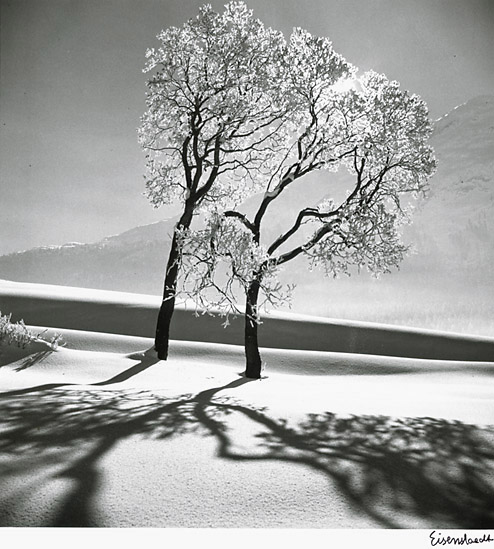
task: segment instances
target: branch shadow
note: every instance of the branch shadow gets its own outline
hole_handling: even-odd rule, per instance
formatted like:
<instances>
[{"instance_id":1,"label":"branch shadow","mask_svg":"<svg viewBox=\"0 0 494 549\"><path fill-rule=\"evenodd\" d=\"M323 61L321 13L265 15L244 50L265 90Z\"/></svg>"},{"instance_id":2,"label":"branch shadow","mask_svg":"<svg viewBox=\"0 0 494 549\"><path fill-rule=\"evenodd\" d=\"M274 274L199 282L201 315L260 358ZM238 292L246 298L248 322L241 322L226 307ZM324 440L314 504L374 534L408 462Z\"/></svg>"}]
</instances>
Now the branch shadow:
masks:
<instances>
[{"instance_id":1,"label":"branch shadow","mask_svg":"<svg viewBox=\"0 0 494 549\"><path fill-rule=\"evenodd\" d=\"M265 409L250 406L220 393L253 381L240 377L227 384L197 393L168 398L147 391L65 387L43 389L20 395L0 395L0 455L14 461L21 456L37 456L63 449L62 469L55 474L59 478L71 479L71 486L53 522L42 526L99 526L94 501L103 481L99 462L119 442L134 435L163 440L191 432L214 437L217 443L217 455L220 459L248 462L275 460L280 463L297 464L324 475L329 483L337 487L350 506L388 528L407 527L407 517L414 515L437 527L466 528L494 528L494 428L484 428L459 422L433 418L396 418L372 415L339 416L330 412L306 415L299 423L290 424L285 420L274 417ZM248 420L257 431L254 448L240 451L235 443L236 434L230 421L231 416ZM10 526L4 516L0 511L0 526Z\"/></svg>"},{"instance_id":2,"label":"branch shadow","mask_svg":"<svg viewBox=\"0 0 494 549\"><path fill-rule=\"evenodd\" d=\"M40 351L27 357L20 366L14 370L18 372L26 369L33 366L38 363L42 362L46 358L54 352L51 348L46 350Z\"/></svg>"}]
</instances>

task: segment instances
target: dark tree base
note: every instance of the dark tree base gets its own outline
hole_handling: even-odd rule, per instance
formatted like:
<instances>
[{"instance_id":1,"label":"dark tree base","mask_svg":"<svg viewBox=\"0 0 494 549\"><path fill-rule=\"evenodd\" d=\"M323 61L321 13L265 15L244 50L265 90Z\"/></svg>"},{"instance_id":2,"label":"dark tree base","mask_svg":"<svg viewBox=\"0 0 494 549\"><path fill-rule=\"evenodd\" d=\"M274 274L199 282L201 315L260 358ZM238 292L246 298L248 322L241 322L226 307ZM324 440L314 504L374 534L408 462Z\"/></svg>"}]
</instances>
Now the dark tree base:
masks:
<instances>
[{"instance_id":1,"label":"dark tree base","mask_svg":"<svg viewBox=\"0 0 494 549\"><path fill-rule=\"evenodd\" d=\"M155 348L154 348L157 353L158 359L160 360L164 360L166 361L168 357L168 349L158 349L155 345Z\"/></svg>"},{"instance_id":2,"label":"dark tree base","mask_svg":"<svg viewBox=\"0 0 494 549\"><path fill-rule=\"evenodd\" d=\"M261 369L259 368L260 369L255 368L255 369L246 370L244 374L246 378L253 379L260 379L261 377Z\"/></svg>"}]
</instances>

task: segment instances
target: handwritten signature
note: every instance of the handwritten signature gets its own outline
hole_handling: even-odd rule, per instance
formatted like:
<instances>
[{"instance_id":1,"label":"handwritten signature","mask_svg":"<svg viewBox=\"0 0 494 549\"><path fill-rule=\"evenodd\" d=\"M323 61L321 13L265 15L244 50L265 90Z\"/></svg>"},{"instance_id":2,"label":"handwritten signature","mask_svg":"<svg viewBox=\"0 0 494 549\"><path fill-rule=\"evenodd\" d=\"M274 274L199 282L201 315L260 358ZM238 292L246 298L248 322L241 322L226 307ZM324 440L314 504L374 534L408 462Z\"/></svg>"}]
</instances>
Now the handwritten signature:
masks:
<instances>
[{"instance_id":1,"label":"handwritten signature","mask_svg":"<svg viewBox=\"0 0 494 549\"><path fill-rule=\"evenodd\" d=\"M484 543L489 542L494 542L494 538L491 537L490 534L483 534L482 537L472 537L466 534L466 533L460 536L444 536L439 532L437 534L435 530L430 533L430 542L432 546L441 545L448 545L452 544L457 545L467 545Z\"/></svg>"}]
</instances>

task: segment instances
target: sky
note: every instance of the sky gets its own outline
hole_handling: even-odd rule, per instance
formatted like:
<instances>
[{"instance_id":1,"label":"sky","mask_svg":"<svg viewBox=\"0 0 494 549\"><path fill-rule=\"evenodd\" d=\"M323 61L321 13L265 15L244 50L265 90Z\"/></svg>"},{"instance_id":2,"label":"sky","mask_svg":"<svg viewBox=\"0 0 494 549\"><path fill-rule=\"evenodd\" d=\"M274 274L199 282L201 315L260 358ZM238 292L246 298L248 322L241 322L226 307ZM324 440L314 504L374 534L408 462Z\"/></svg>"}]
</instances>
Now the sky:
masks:
<instances>
[{"instance_id":1,"label":"sky","mask_svg":"<svg viewBox=\"0 0 494 549\"><path fill-rule=\"evenodd\" d=\"M145 107L145 76L142 72L146 49L157 45L156 34L170 25L179 26L197 13L202 0L0 0L0 205L0 255L39 246L58 245L69 242L92 242L134 227L170 217L177 209L154 210L144 196L144 156L137 143L136 130ZM265 24L281 30L288 36L294 26L300 26L314 34L330 37L335 49L363 71L373 69L399 81L403 87L422 96L428 104L432 118L438 118L473 97L494 93L494 0L303 0L248 0L247 4ZM209 2L220 11L226 0Z\"/></svg>"}]
</instances>

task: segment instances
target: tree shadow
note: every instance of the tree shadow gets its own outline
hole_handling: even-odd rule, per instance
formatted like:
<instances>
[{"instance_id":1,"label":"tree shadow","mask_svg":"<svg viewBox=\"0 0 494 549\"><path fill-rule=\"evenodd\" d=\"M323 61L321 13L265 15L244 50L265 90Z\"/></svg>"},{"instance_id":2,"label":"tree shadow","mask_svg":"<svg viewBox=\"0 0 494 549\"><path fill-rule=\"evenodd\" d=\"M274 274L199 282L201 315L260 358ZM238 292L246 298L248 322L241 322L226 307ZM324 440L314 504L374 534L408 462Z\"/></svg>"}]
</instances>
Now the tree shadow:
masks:
<instances>
[{"instance_id":1,"label":"tree shadow","mask_svg":"<svg viewBox=\"0 0 494 549\"><path fill-rule=\"evenodd\" d=\"M123 382L141 373L153 365L160 361L155 355L155 351L151 348L146 351L132 354L128 358L140 361L131 367L106 380L87 384L88 385L98 387ZM47 391L64 387L76 387L81 384L67 382L65 383L54 383L46 384L8 391L0 394L0 398L7 397L20 396L41 391ZM15 370L18 371L24 369L23 365ZM50 353L54 351L43 351L43 353ZM37 360L28 365L33 365Z\"/></svg>"},{"instance_id":2,"label":"tree shadow","mask_svg":"<svg viewBox=\"0 0 494 549\"><path fill-rule=\"evenodd\" d=\"M130 368L105 381L93 383L92 386L103 386L126 381L132 377L142 372L160 361L156 354L153 347L146 351L132 354L127 358L135 359L139 361L137 364Z\"/></svg>"},{"instance_id":3,"label":"tree shadow","mask_svg":"<svg viewBox=\"0 0 494 549\"><path fill-rule=\"evenodd\" d=\"M119 442L135 435L159 439L167 439L193 432L215 438L219 459L248 462L273 461L299 465L324 475L331 484L337 487L350 506L388 528L407 527L409 516L417 517L436 527L467 528L494 528L494 428L484 428L455 421L431 418L395 418L371 415L339 416L333 413L311 414L294 424L272 416L267 410L250 406L220 393L253 381L239 377L228 384L193 394L165 398L149 391L67 387L50 388L20 395L0 395L0 454L4 459L15 460L22 456L38 456L62 450L61 467L55 477L70 479L72 488L59 505L60 512L49 526L98 526L94 500L101 486L100 460ZM235 441L237 436L231 418L247 419L257 434L250 450L241 450ZM0 526L10 526L5 522L0 516Z\"/></svg>"}]
</instances>

